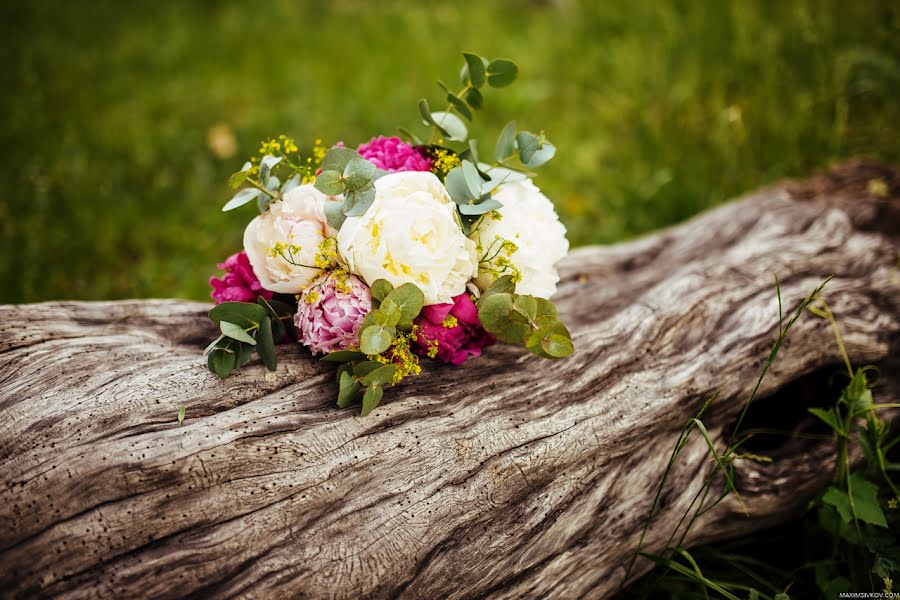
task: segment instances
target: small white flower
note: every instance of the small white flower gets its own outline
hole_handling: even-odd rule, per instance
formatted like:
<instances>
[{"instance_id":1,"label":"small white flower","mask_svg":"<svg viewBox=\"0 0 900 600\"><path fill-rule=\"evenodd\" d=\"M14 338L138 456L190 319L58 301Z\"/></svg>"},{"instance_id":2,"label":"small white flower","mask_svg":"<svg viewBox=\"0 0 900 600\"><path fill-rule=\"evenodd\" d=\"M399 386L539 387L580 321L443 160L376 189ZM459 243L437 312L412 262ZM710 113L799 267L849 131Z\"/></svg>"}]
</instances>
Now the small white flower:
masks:
<instances>
[{"instance_id":1,"label":"small white flower","mask_svg":"<svg viewBox=\"0 0 900 600\"><path fill-rule=\"evenodd\" d=\"M347 217L338 234L338 249L349 270L359 276L370 286L378 279L385 279L396 287L405 283L413 283L423 291L426 305L451 302L452 297L464 292L468 281L477 274L476 244L462 233L454 204L441 182L431 172L399 172L383 176L375 182L376 194L374 202L362 217Z\"/></svg>"},{"instance_id":2,"label":"small white flower","mask_svg":"<svg viewBox=\"0 0 900 600\"><path fill-rule=\"evenodd\" d=\"M471 236L478 243L480 259L488 259L481 263L479 275L476 282L483 291L500 275L513 273L503 261L508 261L519 271L521 278L516 287L516 293L548 298L555 293L559 278L555 265L567 254L569 247L564 226L560 221L551 201L541 193L531 179L502 183L492 196L503 205L499 210L500 219L488 214ZM500 247L503 241L515 244L516 250L511 253Z\"/></svg>"},{"instance_id":3,"label":"small white flower","mask_svg":"<svg viewBox=\"0 0 900 600\"><path fill-rule=\"evenodd\" d=\"M322 270L315 267L320 245L326 237L333 237L336 232L327 225L324 213L324 202L329 198L309 184L294 188L285 194L282 200L272 203L266 212L256 217L248 224L244 234L244 247L254 271L264 288L273 292L297 294Z\"/></svg>"}]
</instances>

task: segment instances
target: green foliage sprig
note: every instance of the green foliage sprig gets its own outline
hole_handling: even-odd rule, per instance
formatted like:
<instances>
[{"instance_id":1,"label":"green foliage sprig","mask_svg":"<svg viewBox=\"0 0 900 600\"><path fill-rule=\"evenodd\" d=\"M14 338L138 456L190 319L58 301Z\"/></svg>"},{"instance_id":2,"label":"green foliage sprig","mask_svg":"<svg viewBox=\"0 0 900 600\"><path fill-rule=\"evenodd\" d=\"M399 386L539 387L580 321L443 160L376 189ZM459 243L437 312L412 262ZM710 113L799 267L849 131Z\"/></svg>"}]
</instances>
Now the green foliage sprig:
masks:
<instances>
[{"instance_id":1,"label":"green foliage sprig","mask_svg":"<svg viewBox=\"0 0 900 600\"><path fill-rule=\"evenodd\" d=\"M241 170L231 175L228 181L230 187L238 191L222 208L223 212L233 210L256 199L259 211L264 212L270 203L280 199L293 188L313 180L324 150L319 144L318 139L311 156L302 156L293 139L281 134L278 139L271 139L261 144L259 164L255 164L256 157L244 163Z\"/></svg>"},{"instance_id":2,"label":"green foliage sprig","mask_svg":"<svg viewBox=\"0 0 900 600\"><path fill-rule=\"evenodd\" d=\"M360 346L358 350L339 351L331 353L320 359L325 362L340 363L337 374L339 388L337 404L341 408L347 407L362 394L362 415L366 416L379 405L383 395L383 387L397 383L412 370L418 371L418 363L409 353L409 344L414 328L413 322L424 306L424 295L418 287L408 282L394 289L391 283L380 278L371 285L373 308L364 319L359 332Z\"/></svg>"},{"instance_id":3,"label":"green foliage sprig","mask_svg":"<svg viewBox=\"0 0 900 600\"><path fill-rule=\"evenodd\" d=\"M553 359L562 358L573 353L574 348L569 331L558 318L555 306L547 300L533 296L516 294L513 276L506 275L499 278L482 294L477 303L479 320L484 328L503 343L523 345L536 356Z\"/></svg>"},{"instance_id":4,"label":"green foliage sprig","mask_svg":"<svg viewBox=\"0 0 900 600\"><path fill-rule=\"evenodd\" d=\"M374 181L386 173L364 158L357 151L343 147L333 147L326 152L322 164L322 171L315 179L314 187L324 194L331 196L344 195L343 202L330 201L325 204L326 219L331 227L339 229L347 217L362 216L375 200Z\"/></svg>"},{"instance_id":5,"label":"green foliage sprig","mask_svg":"<svg viewBox=\"0 0 900 600\"><path fill-rule=\"evenodd\" d=\"M220 378L224 379L231 373L238 370L250 360L254 349L269 370L274 371L276 367L275 343L288 336L288 328L293 328L294 306L275 300L269 300L259 297L257 303L235 302L225 302L217 305L209 311L209 318L220 327L221 335L208 346L204 351L209 369Z\"/></svg>"}]
</instances>

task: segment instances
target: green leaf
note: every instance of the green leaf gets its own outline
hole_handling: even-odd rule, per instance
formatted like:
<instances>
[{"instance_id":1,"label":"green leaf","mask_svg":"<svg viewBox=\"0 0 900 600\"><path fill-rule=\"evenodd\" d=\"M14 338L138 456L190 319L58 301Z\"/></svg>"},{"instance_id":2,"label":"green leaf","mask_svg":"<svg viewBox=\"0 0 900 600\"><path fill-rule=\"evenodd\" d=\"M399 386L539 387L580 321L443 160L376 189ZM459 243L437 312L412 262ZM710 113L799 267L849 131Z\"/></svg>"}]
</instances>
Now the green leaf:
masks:
<instances>
[{"instance_id":1,"label":"green leaf","mask_svg":"<svg viewBox=\"0 0 900 600\"><path fill-rule=\"evenodd\" d=\"M530 168L535 168L549 161L555 154L555 146L543 139L543 134L539 137L527 131L523 131L518 133L516 137L521 162L526 166Z\"/></svg>"},{"instance_id":2,"label":"green leaf","mask_svg":"<svg viewBox=\"0 0 900 600\"><path fill-rule=\"evenodd\" d=\"M203 354L205 356L217 346L220 342L227 337L223 335L220 335L214 340L204 349Z\"/></svg>"},{"instance_id":3,"label":"green leaf","mask_svg":"<svg viewBox=\"0 0 900 600\"><path fill-rule=\"evenodd\" d=\"M326 195L335 196L344 192L347 186L343 180L340 172L332 170L327 171L323 171L315 178L314 187L319 191Z\"/></svg>"},{"instance_id":4,"label":"green leaf","mask_svg":"<svg viewBox=\"0 0 900 600\"><path fill-rule=\"evenodd\" d=\"M496 161L501 162L512 156L515 151L516 135L516 121L511 121L505 125L498 139L494 152L494 157Z\"/></svg>"},{"instance_id":5,"label":"green leaf","mask_svg":"<svg viewBox=\"0 0 900 600\"><path fill-rule=\"evenodd\" d=\"M423 118L424 124L429 125L435 125L434 119L431 112L427 100L423 98L419 100L418 106L420 114Z\"/></svg>"},{"instance_id":6,"label":"green leaf","mask_svg":"<svg viewBox=\"0 0 900 600\"><path fill-rule=\"evenodd\" d=\"M375 177L377 168L373 163L363 158L354 158L348 162L343 172L343 176L348 190L359 190L372 182Z\"/></svg>"},{"instance_id":7,"label":"green leaf","mask_svg":"<svg viewBox=\"0 0 900 600\"><path fill-rule=\"evenodd\" d=\"M210 353L208 357L208 368L221 379L225 379L231 372L234 368L236 358L234 353L221 348L217 348Z\"/></svg>"},{"instance_id":8,"label":"green leaf","mask_svg":"<svg viewBox=\"0 0 900 600\"><path fill-rule=\"evenodd\" d=\"M361 415L366 416L379 405L383 395L383 389L381 385L374 384L367 387L363 398Z\"/></svg>"},{"instance_id":9,"label":"green leaf","mask_svg":"<svg viewBox=\"0 0 900 600\"><path fill-rule=\"evenodd\" d=\"M396 326L399 322L401 318L401 313L400 309L392 299L388 296L382 303L379 309L372 311L374 322L378 325L392 327Z\"/></svg>"},{"instance_id":10,"label":"green leaf","mask_svg":"<svg viewBox=\"0 0 900 600\"><path fill-rule=\"evenodd\" d=\"M457 206L461 214L472 216L484 214L498 209L502 207L502 203L492 198L489 198L477 204L464 204Z\"/></svg>"},{"instance_id":11,"label":"green leaf","mask_svg":"<svg viewBox=\"0 0 900 600\"><path fill-rule=\"evenodd\" d=\"M299 186L301 182L300 174L296 174L285 181L280 190L282 194L286 194L293 189Z\"/></svg>"},{"instance_id":12,"label":"green leaf","mask_svg":"<svg viewBox=\"0 0 900 600\"><path fill-rule=\"evenodd\" d=\"M275 342L281 342L286 336L286 330L280 314L275 309L271 303L262 296L258 296L256 303L265 308L269 316L271 323L272 337ZM277 304L281 304L274 301Z\"/></svg>"},{"instance_id":13,"label":"green leaf","mask_svg":"<svg viewBox=\"0 0 900 600\"><path fill-rule=\"evenodd\" d=\"M513 296L508 293L495 293L479 301L478 312L480 321L486 330L505 343L515 344L522 343L531 329L530 325L513 319L511 314L514 314L513 303Z\"/></svg>"},{"instance_id":14,"label":"green leaf","mask_svg":"<svg viewBox=\"0 0 900 600\"><path fill-rule=\"evenodd\" d=\"M339 389L337 404L338 408L345 408L350 405L357 393L361 388L357 381L348 373L345 371L340 374Z\"/></svg>"},{"instance_id":15,"label":"green leaf","mask_svg":"<svg viewBox=\"0 0 900 600\"><path fill-rule=\"evenodd\" d=\"M464 205L468 203L477 196L471 193L468 187L462 167L458 166L450 170L445 177L444 184L448 192L455 203L459 205Z\"/></svg>"},{"instance_id":16,"label":"green leaf","mask_svg":"<svg viewBox=\"0 0 900 600\"><path fill-rule=\"evenodd\" d=\"M835 507L844 522L848 523L853 519L854 513L858 520L881 527L887 527L887 522L878 501L878 487L864 478L859 472L853 472L848 479L848 483L852 492L852 506L847 491L833 486L829 487L822 497L823 502Z\"/></svg>"},{"instance_id":17,"label":"green leaf","mask_svg":"<svg viewBox=\"0 0 900 600\"><path fill-rule=\"evenodd\" d=\"M539 327L557 322L557 310L553 303L543 298L535 297L535 301L537 302L537 308L535 320Z\"/></svg>"},{"instance_id":18,"label":"green leaf","mask_svg":"<svg viewBox=\"0 0 900 600\"><path fill-rule=\"evenodd\" d=\"M815 408L809 408L808 412L817 417L830 426L835 431L844 436L843 424L838 416L833 409Z\"/></svg>"},{"instance_id":19,"label":"green leaf","mask_svg":"<svg viewBox=\"0 0 900 600\"><path fill-rule=\"evenodd\" d=\"M484 85L486 78L486 72L484 59L476 54L465 52L463 53L466 63L466 68L463 83L469 83L475 88L479 88Z\"/></svg>"},{"instance_id":20,"label":"green leaf","mask_svg":"<svg viewBox=\"0 0 900 600\"><path fill-rule=\"evenodd\" d=\"M247 180L251 173L248 168L235 173L230 176L228 180L228 184L231 188L236 190L238 188ZM248 162L245 166L249 166Z\"/></svg>"},{"instance_id":21,"label":"green leaf","mask_svg":"<svg viewBox=\"0 0 900 600\"><path fill-rule=\"evenodd\" d=\"M452 141L465 141L467 137L468 133L467 127L462 120L451 112L440 111L431 113L434 124Z\"/></svg>"},{"instance_id":22,"label":"green leaf","mask_svg":"<svg viewBox=\"0 0 900 600\"><path fill-rule=\"evenodd\" d=\"M222 208L222 212L227 212L250 202L259 196L264 193L257 188L245 188L235 194Z\"/></svg>"},{"instance_id":23,"label":"green leaf","mask_svg":"<svg viewBox=\"0 0 900 600\"><path fill-rule=\"evenodd\" d=\"M356 151L352 149L344 147L333 147L326 151L321 167L323 171L335 171L342 173L350 161L356 158L361 158L361 155Z\"/></svg>"},{"instance_id":24,"label":"green leaf","mask_svg":"<svg viewBox=\"0 0 900 600\"><path fill-rule=\"evenodd\" d=\"M260 162L259 179L264 185L268 180L270 175L271 169L282 161L282 157L278 157L267 155L262 158Z\"/></svg>"},{"instance_id":25,"label":"green leaf","mask_svg":"<svg viewBox=\"0 0 900 600\"><path fill-rule=\"evenodd\" d=\"M226 321L240 325L246 328L259 324L266 315L266 309L255 303L233 302L224 302L213 307L208 313L209 317L214 323L218 324L222 321Z\"/></svg>"},{"instance_id":26,"label":"green leaf","mask_svg":"<svg viewBox=\"0 0 900 600\"><path fill-rule=\"evenodd\" d=\"M391 381L397 369L396 365L392 364L384 364L384 365L374 370L365 376L362 380L362 384L365 386L370 386L373 384L383 385Z\"/></svg>"},{"instance_id":27,"label":"green leaf","mask_svg":"<svg viewBox=\"0 0 900 600\"><path fill-rule=\"evenodd\" d=\"M368 375L368 374L381 367L384 363L376 361L366 361L358 363L354 366L353 375L358 378L361 379Z\"/></svg>"},{"instance_id":28,"label":"green leaf","mask_svg":"<svg viewBox=\"0 0 900 600\"><path fill-rule=\"evenodd\" d=\"M269 371L276 371L276 359L274 342L272 334L271 320L267 315L261 323L257 332L256 347L257 352L262 359Z\"/></svg>"},{"instance_id":29,"label":"green leaf","mask_svg":"<svg viewBox=\"0 0 900 600\"><path fill-rule=\"evenodd\" d=\"M458 113L468 120L471 121L473 117L472 112L463 100L451 93L447 93L447 99L448 101Z\"/></svg>"},{"instance_id":30,"label":"green leaf","mask_svg":"<svg viewBox=\"0 0 900 600\"><path fill-rule=\"evenodd\" d=\"M514 310L530 322L535 320L537 316L537 311L538 305L537 300L534 296L524 295L515 295L513 299L513 306Z\"/></svg>"},{"instance_id":31,"label":"green leaf","mask_svg":"<svg viewBox=\"0 0 900 600\"><path fill-rule=\"evenodd\" d=\"M253 345L244 343L237 342L237 350L235 364L235 370L238 370L252 359Z\"/></svg>"},{"instance_id":32,"label":"green leaf","mask_svg":"<svg viewBox=\"0 0 900 600\"><path fill-rule=\"evenodd\" d=\"M178 410L177 419L180 427L183 423L185 419L186 410L186 406L185 405L181 405Z\"/></svg>"},{"instance_id":33,"label":"green leaf","mask_svg":"<svg viewBox=\"0 0 900 600\"><path fill-rule=\"evenodd\" d=\"M348 191L345 195L345 199L343 207L343 213L348 217L357 217L361 216L365 213L375 200L376 192L374 187L371 183L367 186L358 190Z\"/></svg>"},{"instance_id":34,"label":"green leaf","mask_svg":"<svg viewBox=\"0 0 900 600\"><path fill-rule=\"evenodd\" d=\"M479 110L483 108L483 96L481 92L477 89L472 88L468 90L465 94L464 98L470 107L475 110Z\"/></svg>"},{"instance_id":35,"label":"green leaf","mask_svg":"<svg viewBox=\"0 0 900 600\"><path fill-rule=\"evenodd\" d=\"M418 287L411 283L405 283L388 294L382 304L383 305L389 301L393 302L398 308L400 312L400 319L398 323L398 327L405 330L411 328L413 320L418 316L424 305L424 294Z\"/></svg>"},{"instance_id":36,"label":"green leaf","mask_svg":"<svg viewBox=\"0 0 900 600\"><path fill-rule=\"evenodd\" d=\"M256 345L256 340L251 336L239 325L226 321L220 321L219 325L223 335L236 340L252 345ZM264 317L265 320L268 317Z\"/></svg>"},{"instance_id":37,"label":"green leaf","mask_svg":"<svg viewBox=\"0 0 900 600\"><path fill-rule=\"evenodd\" d=\"M384 279L377 279L372 285L370 289L372 297L376 302L381 303L394 288L390 282Z\"/></svg>"},{"instance_id":38,"label":"green leaf","mask_svg":"<svg viewBox=\"0 0 900 600\"><path fill-rule=\"evenodd\" d=\"M574 347L570 338L567 330L562 323L557 322L541 328L529 335L526 341L526 346L532 353L545 358L562 358L571 354L574 352Z\"/></svg>"},{"instance_id":39,"label":"green leaf","mask_svg":"<svg viewBox=\"0 0 900 600\"><path fill-rule=\"evenodd\" d=\"M477 169L473 163L465 159L461 164L462 171L465 179L466 185L471 195L470 198L479 198L482 194L482 184L484 183Z\"/></svg>"},{"instance_id":40,"label":"green leaf","mask_svg":"<svg viewBox=\"0 0 900 600\"><path fill-rule=\"evenodd\" d=\"M488 297L494 294L501 293L505 293L511 295L515 293L515 283L511 275L503 275L495 280L481 295L478 301L479 305Z\"/></svg>"},{"instance_id":41,"label":"green leaf","mask_svg":"<svg viewBox=\"0 0 900 600\"><path fill-rule=\"evenodd\" d=\"M376 324L365 328L361 331L360 340L360 349L368 355L377 355L387 350L396 335L396 328L392 326L385 326Z\"/></svg>"},{"instance_id":42,"label":"green leaf","mask_svg":"<svg viewBox=\"0 0 900 600\"><path fill-rule=\"evenodd\" d=\"M402 127L398 127L397 129L401 136L411 143L415 146L422 145L423 141L417 136L408 130Z\"/></svg>"},{"instance_id":43,"label":"green leaf","mask_svg":"<svg viewBox=\"0 0 900 600\"><path fill-rule=\"evenodd\" d=\"M776 594L775 595L773 599L774 600L791 600L789 595L785 592L781 592Z\"/></svg>"},{"instance_id":44,"label":"green leaf","mask_svg":"<svg viewBox=\"0 0 900 600\"><path fill-rule=\"evenodd\" d=\"M347 217L343 212L343 201L336 201L330 200L324 202L324 211L328 225L336 230L340 230L340 229Z\"/></svg>"},{"instance_id":45,"label":"green leaf","mask_svg":"<svg viewBox=\"0 0 900 600\"><path fill-rule=\"evenodd\" d=\"M516 80L518 73L518 68L516 64L509 60L505 59L496 59L488 64L487 69L487 81L489 85L496 88L508 86Z\"/></svg>"},{"instance_id":46,"label":"green leaf","mask_svg":"<svg viewBox=\"0 0 900 600\"><path fill-rule=\"evenodd\" d=\"M366 358L365 354L361 352L350 350L340 350L327 354L319 360L323 362L342 363L353 362L358 360L362 360Z\"/></svg>"}]
</instances>

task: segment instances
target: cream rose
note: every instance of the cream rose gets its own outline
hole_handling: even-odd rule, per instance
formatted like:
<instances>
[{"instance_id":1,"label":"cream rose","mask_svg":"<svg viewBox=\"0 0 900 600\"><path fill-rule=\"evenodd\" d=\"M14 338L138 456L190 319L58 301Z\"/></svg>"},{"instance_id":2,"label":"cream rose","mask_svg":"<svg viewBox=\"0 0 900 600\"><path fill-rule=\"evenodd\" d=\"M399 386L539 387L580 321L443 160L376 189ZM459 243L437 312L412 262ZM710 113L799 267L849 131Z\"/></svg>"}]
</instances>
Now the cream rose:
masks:
<instances>
[{"instance_id":1,"label":"cream rose","mask_svg":"<svg viewBox=\"0 0 900 600\"><path fill-rule=\"evenodd\" d=\"M376 194L373 204L361 217L347 217L338 234L338 249L349 270L358 275L369 285L381 277L396 286L412 282L424 292L426 305L452 302L451 298L465 291L467 282L477 274L476 244L462 233L454 204L441 182L431 172L399 172L383 176L375 182Z\"/></svg>"},{"instance_id":2,"label":"cream rose","mask_svg":"<svg viewBox=\"0 0 900 600\"><path fill-rule=\"evenodd\" d=\"M500 219L488 215L472 235L478 246L479 257L483 261L476 283L484 291L498 276L518 270L521 277L515 288L517 293L547 298L555 293L559 277L555 266L568 252L569 244L566 238L566 229L559 219L550 200L540 192L531 180L527 179L500 184L492 197L503 205L499 210Z\"/></svg>"},{"instance_id":3,"label":"cream rose","mask_svg":"<svg viewBox=\"0 0 900 600\"><path fill-rule=\"evenodd\" d=\"M272 203L266 212L253 219L246 228L244 235L244 248L256 275L265 289L281 293L299 293L321 269L316 268L316 257L325 238L334 236L336 232L327 225L324 213L324 202L329 198L309 184L296 187L285 194L282 200Z\"/></svg>"}]
</instances>

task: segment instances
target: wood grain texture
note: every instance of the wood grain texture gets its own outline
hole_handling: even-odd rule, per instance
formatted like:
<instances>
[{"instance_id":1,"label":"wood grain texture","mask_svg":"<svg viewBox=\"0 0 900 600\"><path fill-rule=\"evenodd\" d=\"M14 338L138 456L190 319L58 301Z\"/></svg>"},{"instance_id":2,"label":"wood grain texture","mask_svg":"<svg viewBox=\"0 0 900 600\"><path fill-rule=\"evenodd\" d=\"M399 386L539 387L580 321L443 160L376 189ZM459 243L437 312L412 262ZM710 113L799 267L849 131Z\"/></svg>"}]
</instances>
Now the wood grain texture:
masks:
<instances>
[{"instance_id":1,"label":"wood grain texture","mask_svg":"<svg viewBox=\"0 0 900 600\"><path fill-rule=\"evenodd\" d=\"M900 286L896 272L900 181L896 169L856 162L810 181L784 183L722 206L674 228L626 244L578 249L564 261L557 305L573 333L577 354L560 362L540 361L513 347L495 347L463 368L429 365L415 382L387 391L385 403L366 418L334 407L333 370L292 347L278 347L278 371L270 373L257 361L223 383L209 373L199 353L214 333L204 315L209 305L182 301L60 302L0 307L0 588L4 597L71 597L522 598L601 598L617 589L672 447L684 422L718 389L720 394L704 420L716 440L728 434L775 338L777 307L772 273L779 274L786 310L792 310L825 276L834 275L825 292L855 363L892 361L900 347ZM794 515L830 476L830 446L789 439L773 451L773 464L738 462L738 481L747 513L731 498L697 523L688 544L742 534ZM786 406L801 401L790 385L838 364L827 324L810 315L799 319L760 394ZM648 537L648 549L659 549L711 466L701 437L695 436L676 465ZM887 369L878 398L900 401L900 383ZM875 176L887 181L891 197L875 198L865 188ZM182 427L175 420L180 404L188 406Z\"/></svg>"}]
</instances>

